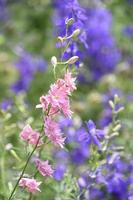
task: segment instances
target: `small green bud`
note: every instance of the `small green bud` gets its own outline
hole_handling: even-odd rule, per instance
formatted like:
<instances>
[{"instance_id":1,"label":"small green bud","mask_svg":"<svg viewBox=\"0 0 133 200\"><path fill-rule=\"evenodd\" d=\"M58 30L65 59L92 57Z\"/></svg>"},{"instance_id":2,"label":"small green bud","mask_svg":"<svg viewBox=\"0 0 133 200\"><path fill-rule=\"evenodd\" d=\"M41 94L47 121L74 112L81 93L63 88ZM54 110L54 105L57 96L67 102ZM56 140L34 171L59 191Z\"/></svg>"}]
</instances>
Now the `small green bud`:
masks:
<instances>
[{"instance_id":1,"label":"small green bud","mask_svg":"<svg viewBox=\"0 0 133 200\"><path fill-rule=\"evenodd\" d=\"M117 114L123 111L124 109L124 107L120 107L116 112Z\"/></svg>"},{"instance_id":2,"label":"small green bud","mask_svg":"<svg viewBox=\"0 0 133 200\"><path fill-rule=\"evenodd\" d=\"M72 57L65 63L69 64L73 64L80 58L78 56L74 56Z\"/></svg>"},{"instance_id":3,"label":"small green bud","mask_svg":"<svg viewBox=\"0 0 133 200\"><path fill-rule=\"evenodd\" d=\"M77 29L73 31L72 36L73 37L77 37L80 33L80 29Z\"/></svg>"},{"instance_id":4,"label":"small green bud","mask_svg":"<svg viewBox=\"0 0 133 200\"><path fill-rule=\"evenodd\" d=\"M114 96L114 100L115 104L119 102L120 100L119 96L116 94Z\"/></svg>"},{"instance_id":5,"label":"small green bud","mask_svg":"<svg viewBox=\"0 0 133 200\"><path fill-rule=\"evenodd\" d=\"M119 136L119 132L113 132L109 137L109 139L111 139L117 136Z\"/></svg>"},{"instance_id":6,"label":"small green bud","mask_svg":"<svg viewBox=\"0 0 133 200\"><path fill-rule=\"evenodd\" d=\"M109 100L109 104L112 109L116 108L115 107L114 103L112 102L114 101Z\"/></svg>"},{"instance_id":7,"label":"small green bud","mask_svg":"<svg viewBox=\"0 0 133 200\"><path fill-rule=\"evenodd\" d=\"M121 127L121 125L119 124L115 126L113 130L115 132L119 131Z\"/></svg>"},{"instance_id":8,"label":"small green bud","mask_svg":"<svg viewBox=\"0 0 133 200\"><path fill-rule=\"evenodd\" d=\"M69 26L73 24L74 23L74 19L72 18L68 19L68 17L65 21L65 24Z\"/></svg>"}]
</instances>

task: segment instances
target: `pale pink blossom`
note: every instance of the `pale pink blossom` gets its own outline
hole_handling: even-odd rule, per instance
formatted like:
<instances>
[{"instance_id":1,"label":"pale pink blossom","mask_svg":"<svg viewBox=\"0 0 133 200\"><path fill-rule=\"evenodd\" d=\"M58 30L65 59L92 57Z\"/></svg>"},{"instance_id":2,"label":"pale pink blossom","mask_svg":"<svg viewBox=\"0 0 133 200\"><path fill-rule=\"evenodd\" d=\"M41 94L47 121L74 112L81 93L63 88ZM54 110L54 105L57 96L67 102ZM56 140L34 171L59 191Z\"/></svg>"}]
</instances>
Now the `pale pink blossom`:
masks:
<instances>
[{"instance_id":1,"label":"pale pink blossom","mask_svg":"<svg viewBox=\"0 0 133 200\"><path fill-rule=\"evenodd\" d=\"M36 166L38 170L42 175L42 176L46 177L44 176L48 177L52 177L53 173L53 169L52 168L50 164L49 166L48 160L44 161L42 161L39 159L38 158L35 162Z\"/></svg>"},{"instance_id":2,"label":"pale pink blossom","mask_svg":"<svg viewBox=\"0 0 133 200\"><path fill-rule=\"evenodd\" d=\"M36 145L39 139L40 135L39 133L33 130L29 124L27 125L23 128L23 129L20 134L20 138L25 141L29 143L29 144ZM38 145L42 144L42 143L41 139L38 144Z\"/></svg>"},{"instance_id":3,"label":"pale pink blossom","mask_svg":"<svg viewBox=\"0 0 133 200\"><path fill-rule=\"evenodd\" d=\"M37 182L36 180L32 178L33 179L27 178L21 178L21 180L19 182L19 186L26 188L28 192L35 193L33 192L40 191L39 186L41 183L42 182Z\"/></svg>"},{"instance_id":4,"label":"pale pink blossom","mask_svg":"<svg viewBox=\"0 0 133 200\"><path fill-rule=\"evenodd\" d=\"M45 133L52 143L56 145L57 146L59 146L63 148L64 144L65 138L62 137L61 129L60 128L58 123L54 121L51 117L47 117L44 124Z\"/></svg>"},{"instance_id":5,"label":"pale pink blossom","mask_svg":"<svg viewBox=\"0 0 133 200\"><path fill-rule=\"evenodd\" d=\"M72 112L70 108L69 97L72 91L76 89L75 82L75 78L72 78L71 72L67 71L64 77L64 79L58 79L55 83L50 86L50 89L47 95L45 96L41 96L40 99L40 104L37 105L36 108L41 108L45 111L46 111L48 115L53 115L59 112L63 112L64 115L68 117L71 117Z\"/></svg>"},{"instance_id":6,"label":"pale pink blossom","mask_svg":"<svg viewBox=\"0 0 133 200\"><path fill-rule=\"evenodd\" d=\"M64 77L65 83L71 93L72 92L77 89L76 88L75 82L76 78L73 78L71 73L67 70L67 72L66 72Z\"/></svg>"}]
</instances>

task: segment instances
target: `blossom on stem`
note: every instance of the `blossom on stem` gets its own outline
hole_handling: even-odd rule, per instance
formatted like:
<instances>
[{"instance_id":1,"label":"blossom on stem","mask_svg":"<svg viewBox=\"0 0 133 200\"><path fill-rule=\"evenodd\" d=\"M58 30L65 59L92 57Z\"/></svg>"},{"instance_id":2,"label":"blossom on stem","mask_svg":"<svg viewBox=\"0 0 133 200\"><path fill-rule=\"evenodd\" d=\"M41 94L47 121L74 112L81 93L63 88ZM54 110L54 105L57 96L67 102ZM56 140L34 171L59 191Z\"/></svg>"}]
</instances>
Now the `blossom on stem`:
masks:
<instances>
[{"instance_id":1,"label":"blossom on stem","mask_svg":"<svg viewBox=\"0 0 133 200\"><path fill-rule=\"evenodd\" d=\"M58 123L54 121L53 120L51 117L47 117L45 121L44 128L45 126L45 133L52 143L56 145L57 146L59 146L63 148L64 144L65 138L62 137L61 129L60 128Z\"/></svg>"},{"instance_id":2,"label":"blossom on stem","mask_svg":"<svg viewBox=\"0 0 133 200\"><path fill-rule=\"evenodd\" d=\"M69 71L67 71L64 77L64 79L59 79L55 82L57 83L52 84L48 93L46 96L41 96L40 99L40 104L35 107L37 108L41 108L45 111L47 111L49 115L54 115L54 114L59 112L63 112L64 115L68 117L71 117L72 113L71 108L70 110L69 95L70 95L72 91L76 89L75 82L75 77L74 79Z\"/></svg>"},{"instance_id":3,"label":"blossom on stem","mask_svg":"<svg viewBox=\"0 0 133 200\"><path fill-rule=\"evenodd\" d=\"M39 159L38 158L35 162L36 166L38 170L42 175L42 176L46 177L44 176L48 177L52 177L53 173L53 169L52 169L50 164L49 166L48 160L44 161L42 161Z\"/></svg>"},{"instance_id":4,"label":"blossom on stem","mask_svg":"<svg viewBox=\"0 0 133 200\"><path fill-rule=\"evenodd\" d=\"M19 182L19 186L26 188L28 192L35 193L33 192L40 191L39 186L41 183L42 182L37 182L36 180L32 178L33 179L27 178L21 178L21 180Z\"/></svg>"},{"instance_id":5,"label":"blossom on stem","mask_svg":"<svg viewBox=\"0 0 133 200\"><path fill-rule=\"evenodd\" d=\"M25 141L29 143L28 144L36 145L39 139L40 135L39 133L33 130L29 124L27 125L26 125L23 129L20 134L20 138ZM39 144L39 145L43 143L42 142L40 139Z\"/></svg>"},{"instance_id":6,"label":"blossom on stem","mask_svg":"<svg viewBox=\"0 0 133 200\"><path fill-rule=\"evenodd\" d=\"M96 127L93 121L91 120L90 120L86 123L87 125L87 126L89 133L89 138L88 139L89 143L91 143L92 145L92 143L96 145L96 147L97 145L100 150L101 148L101 144L100 140L104 138L105 134L105 131L104 130L96 129Z\"/></svg>"},{"instance_id":7,"label":"blossom on stem","mask_svg":"<svg viewBox=\"0 0 133 200\"><path fill-rule=\"evenodd\" d=\"M68 70L65 74L64 78L66 86L67 86L69 91L72 92L77 89L76 88L75 82L76 78L73 78L71 73L70 73Z\"/></svg>"}]
</instances>

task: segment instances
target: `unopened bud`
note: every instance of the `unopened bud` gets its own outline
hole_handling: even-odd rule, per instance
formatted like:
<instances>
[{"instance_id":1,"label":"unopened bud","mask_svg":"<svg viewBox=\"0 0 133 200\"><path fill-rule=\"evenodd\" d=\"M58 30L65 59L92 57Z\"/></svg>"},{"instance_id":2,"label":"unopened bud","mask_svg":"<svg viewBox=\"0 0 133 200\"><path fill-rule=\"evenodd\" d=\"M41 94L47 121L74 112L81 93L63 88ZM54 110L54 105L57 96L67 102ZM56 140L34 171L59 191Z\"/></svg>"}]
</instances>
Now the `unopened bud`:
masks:
<instances>
[{"instance_id":1,"label":"unopened bud","mask_svg":"<svg viewBox=\"0 0 133 200\"><path fill-rule=\"evenodd\" d=\"M8 143L7 145L6 143L5 149L8 151L12 149L13 147L14 146L10 143Z\"/></svg>"},{"instance_id":2,"label":"unopened bud","mask_svg":"<svg viewBox=\"0 0 133 200\"><path fill-rule=\"evenodd\" d=\"M72 25L74 23L74 19L72 18L68 19L68 17L65 21L65 24L68 25Z\"/></svg>"},{"instance_id":3,"label":"unopened bud","mask_svg":"<svg viewBox=\"0 0 133 200\"><path fill-rule=\"evenodd\" d=\"M123 111L124 109L124 107L120 107L116 112L117 114Z\"/></svg>"},{"instance_id":4,"label":"unopened bud","mask_svg":"<svg viewBox=\"0 0 133 200\"><path fill-rule=\"evenodd\" d=\"M64 38L60 36L58 36L58 40L62 43L64 42Z\"/></svg>"},{"instance_id":5,"label":"unopened bud","mask_svg":"<svg viewBox=\"0 0 133 200\"><path fill-rule=\"evenodd\" d=\"M117 103L121 100L120 99L118 95L116 93L114 96L114 102Z\"/></svg>"},{"instance_id":6,"label":"unopened bud","mask_svg":"<svg viewBox=\"0 0 133 200\"><path fill-rule=\"evenodd\" d=\"M65 63L69 64L73 64L80 58L78 56L74 56L72 57Z\"/></svg>"},{"instance_id":7,"label":"unopened bud","mask_svg":"<svg viewBox=\"0 0 133 200\"><path fill-rule=\"evenodd\" d=\"M109 104L112 109L114 109L115 106L114 105L113 100L112 102L110 99Z\"/></svg>"},{"instance_id":8,"label":"unopened bud","mask_svg":"<svg viewBox=\"0 0 133 200\"><path fill-rule=\"evenodd\" d=\"M56 67L57 63L57 59L54 55L51 59L51 62L54 67Z\"/></svg>"},{"instance_id":9,"label":"unopened bud","mask_svg":"<svg viewBox=\"0 0 133 200\"><path fill-rule=\"evenodd\" d=\"M120 130L121 126L119 123L118 125L114 127L113 131L116 132Z\"/></svg>"},{"instance_id":10,"label":"unopened bud","mask_svg":"<svg viewBox=\"0 0 133 200\"><path fill-rule=\"evenodd\" d=\"M77 29L73 31L72 36L73 37L77 37L80 33L80 29Z\"/></svg>"}]
</instances>

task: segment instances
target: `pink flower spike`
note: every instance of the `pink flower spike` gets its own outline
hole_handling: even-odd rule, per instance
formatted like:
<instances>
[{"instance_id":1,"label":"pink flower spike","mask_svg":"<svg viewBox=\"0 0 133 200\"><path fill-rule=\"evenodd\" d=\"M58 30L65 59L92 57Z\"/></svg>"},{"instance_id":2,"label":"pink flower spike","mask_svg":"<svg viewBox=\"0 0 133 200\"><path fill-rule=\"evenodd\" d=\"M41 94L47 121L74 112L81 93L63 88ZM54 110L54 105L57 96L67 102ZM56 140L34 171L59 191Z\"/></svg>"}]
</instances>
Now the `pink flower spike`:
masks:
<instances>
[{"instance_id":1,"label":"pink flower spike","mask_svg":"<svg viewBox=\"0 0 133 200\"><path fill-rule=\"evenodd\" d=\"M49 166L48 160L44 161L39 160L38 158L35 162L36 164L36 166L38 170L42 175L42 176L46 177L44 176L48 177L52 177L53 173L53 169L52 169L50 164Z\"/></svg>"},{"instance_id":2,"label":"pink flower spike","mask_svg":"<svg viewBox=\"0 0 133 200\"><path fill-rule=\"evenodd\" d=\"M37 191L40 191L39 186L41 183L42 182L37 182L36 180L32 178L33 179L27 178L22 178L19 182L19 186L20 186L27 189L27 191L33 193Z\"/></svg>"}]
</instances>

